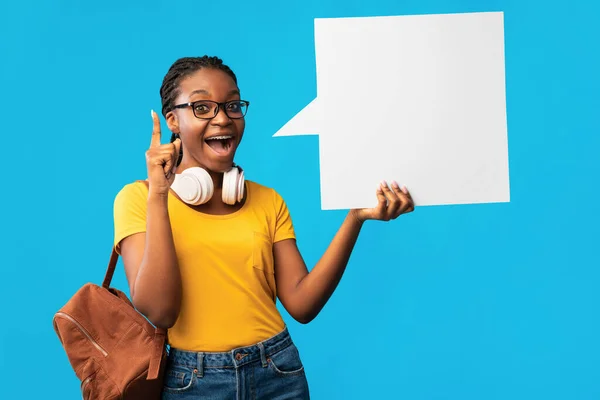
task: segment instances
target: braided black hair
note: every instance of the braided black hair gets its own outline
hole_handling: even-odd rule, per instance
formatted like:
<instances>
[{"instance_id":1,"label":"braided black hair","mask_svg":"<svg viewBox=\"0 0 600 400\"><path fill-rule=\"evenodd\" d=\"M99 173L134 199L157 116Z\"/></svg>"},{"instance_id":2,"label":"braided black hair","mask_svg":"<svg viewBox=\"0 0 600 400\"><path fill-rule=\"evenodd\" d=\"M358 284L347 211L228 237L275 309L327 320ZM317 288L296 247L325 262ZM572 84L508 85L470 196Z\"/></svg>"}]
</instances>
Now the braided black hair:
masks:
<instances>
[{"instance_id":1,"label":"braided black hair","mask_svg":"<svg viewBox=\"0 0 600 400\"><path fill-rule=\"evenodd\" d=\"M233 71L218 57L205 55L201 57L184 57L177 60L172 64L164 78L160 89L160 93L162 104L162 114L164 118L168 112L172 110L175 105L175 100L179 94L179 85L182 80L203 68L209 68L221 70L229 75L237 86L237 78ZM171 139L171 143L179 136L173 132ZM179 166L183 150L181 150L179 159L177 163Z\"/></svg>"}]
</instances>

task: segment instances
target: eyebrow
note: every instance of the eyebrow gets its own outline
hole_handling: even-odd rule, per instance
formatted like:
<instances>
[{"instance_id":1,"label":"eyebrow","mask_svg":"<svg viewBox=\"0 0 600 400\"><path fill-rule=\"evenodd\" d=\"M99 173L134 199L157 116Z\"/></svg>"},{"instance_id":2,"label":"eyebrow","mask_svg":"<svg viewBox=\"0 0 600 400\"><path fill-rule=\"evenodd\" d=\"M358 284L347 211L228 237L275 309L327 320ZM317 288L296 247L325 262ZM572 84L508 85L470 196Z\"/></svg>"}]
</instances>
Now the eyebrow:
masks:
<instances>
[{"instance_id":1,"label":"eyebrow","mask_svg":"<svg viewBox=\"0 0 600 400\"><path fill-rule=\"evenodd\" d=\"M193 91L192 91L189 96L189 98L197 94L200 94L209 95L209 92L203 89L198 89ZM228 96L236 94L238 95L240 94L239 90L235 89L232 89L228 94Z\"/></svg>"}]
</instances>

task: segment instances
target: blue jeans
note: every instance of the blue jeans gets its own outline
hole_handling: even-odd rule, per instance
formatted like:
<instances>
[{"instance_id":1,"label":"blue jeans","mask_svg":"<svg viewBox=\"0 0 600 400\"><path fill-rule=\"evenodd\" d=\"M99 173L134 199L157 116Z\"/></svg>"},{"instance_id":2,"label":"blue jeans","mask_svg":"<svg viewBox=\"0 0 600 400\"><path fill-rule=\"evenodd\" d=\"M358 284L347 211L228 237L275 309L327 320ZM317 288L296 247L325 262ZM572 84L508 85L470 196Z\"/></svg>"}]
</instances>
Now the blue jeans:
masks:
<instances>
[{"instance_id":1,"label":"blue jeans","mask_svg":"<svg viewBox=\"0 0 600 400\"><path fill-rule=\"evenodd\" d=\"M297 349L287 329L271 338L251 346L238 348L228 352L215 353L191 352L171 348L169 353L162 396L162 400L194 400L198 399L215 400L309 400L309 390L304 368Z\"/></svg>"}]
</instances>

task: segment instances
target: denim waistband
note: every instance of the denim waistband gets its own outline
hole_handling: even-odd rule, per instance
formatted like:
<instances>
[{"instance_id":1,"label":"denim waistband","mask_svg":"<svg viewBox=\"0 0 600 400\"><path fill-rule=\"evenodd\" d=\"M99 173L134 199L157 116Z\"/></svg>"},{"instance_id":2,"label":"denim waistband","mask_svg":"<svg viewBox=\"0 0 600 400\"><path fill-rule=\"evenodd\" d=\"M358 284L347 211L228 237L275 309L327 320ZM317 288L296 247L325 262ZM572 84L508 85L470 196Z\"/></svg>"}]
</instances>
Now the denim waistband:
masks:
<instances>
[{"instance_id":1,"label":"denim waistband","mask_svg":"<svg viewBox=\"0 0 600 400\"><path fill-rule=\"evenodd\" d=\"M257 361L261 361L263 365L267 365L267 358L271 355L287 347L292 344L292 340L286 326L283 331L272 337L256 344L244 347L237 348L226 352L194 352L171 348L169 354L169 361L176 365L197 369L201 371L205 368L238 368L244 365Z\"/></svg>"}]
</instances>

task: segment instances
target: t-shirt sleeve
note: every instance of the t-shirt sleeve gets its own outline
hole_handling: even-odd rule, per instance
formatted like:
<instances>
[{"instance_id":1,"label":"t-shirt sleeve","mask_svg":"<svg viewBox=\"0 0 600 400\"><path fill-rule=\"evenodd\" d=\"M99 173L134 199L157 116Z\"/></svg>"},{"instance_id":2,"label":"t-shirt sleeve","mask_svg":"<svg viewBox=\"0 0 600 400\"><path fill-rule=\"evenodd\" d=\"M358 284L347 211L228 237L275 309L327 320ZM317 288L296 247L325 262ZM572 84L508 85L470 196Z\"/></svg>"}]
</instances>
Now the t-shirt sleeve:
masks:
<instances>
[{"instance_id":1,"label":"t-shirt sleeve","mask_svg":"<svg viewBox=\"0 0 600 400\"><path fill-rule=\"evenodd\" d=\"M276 216L275 231L274 238L274 242L281 241L287 239L295 239L296 237L291 216L288 208L283 198L273 189L274 196L274 200Z\"/></svg>"},{"instance_id":2,"label":"t-shirt sleeve","mask_svg":"<svg viewBox=\"0 0 600 400\"><path fill-rule=\"evenodd\" d=\"M134 234L146 231L147 191L144 185L140 183L131 183L122 188L115 198L113 211L114 215L114 245L118 254L120 254L120 244L123 239Z\"/></svg>"}]
</instances>

